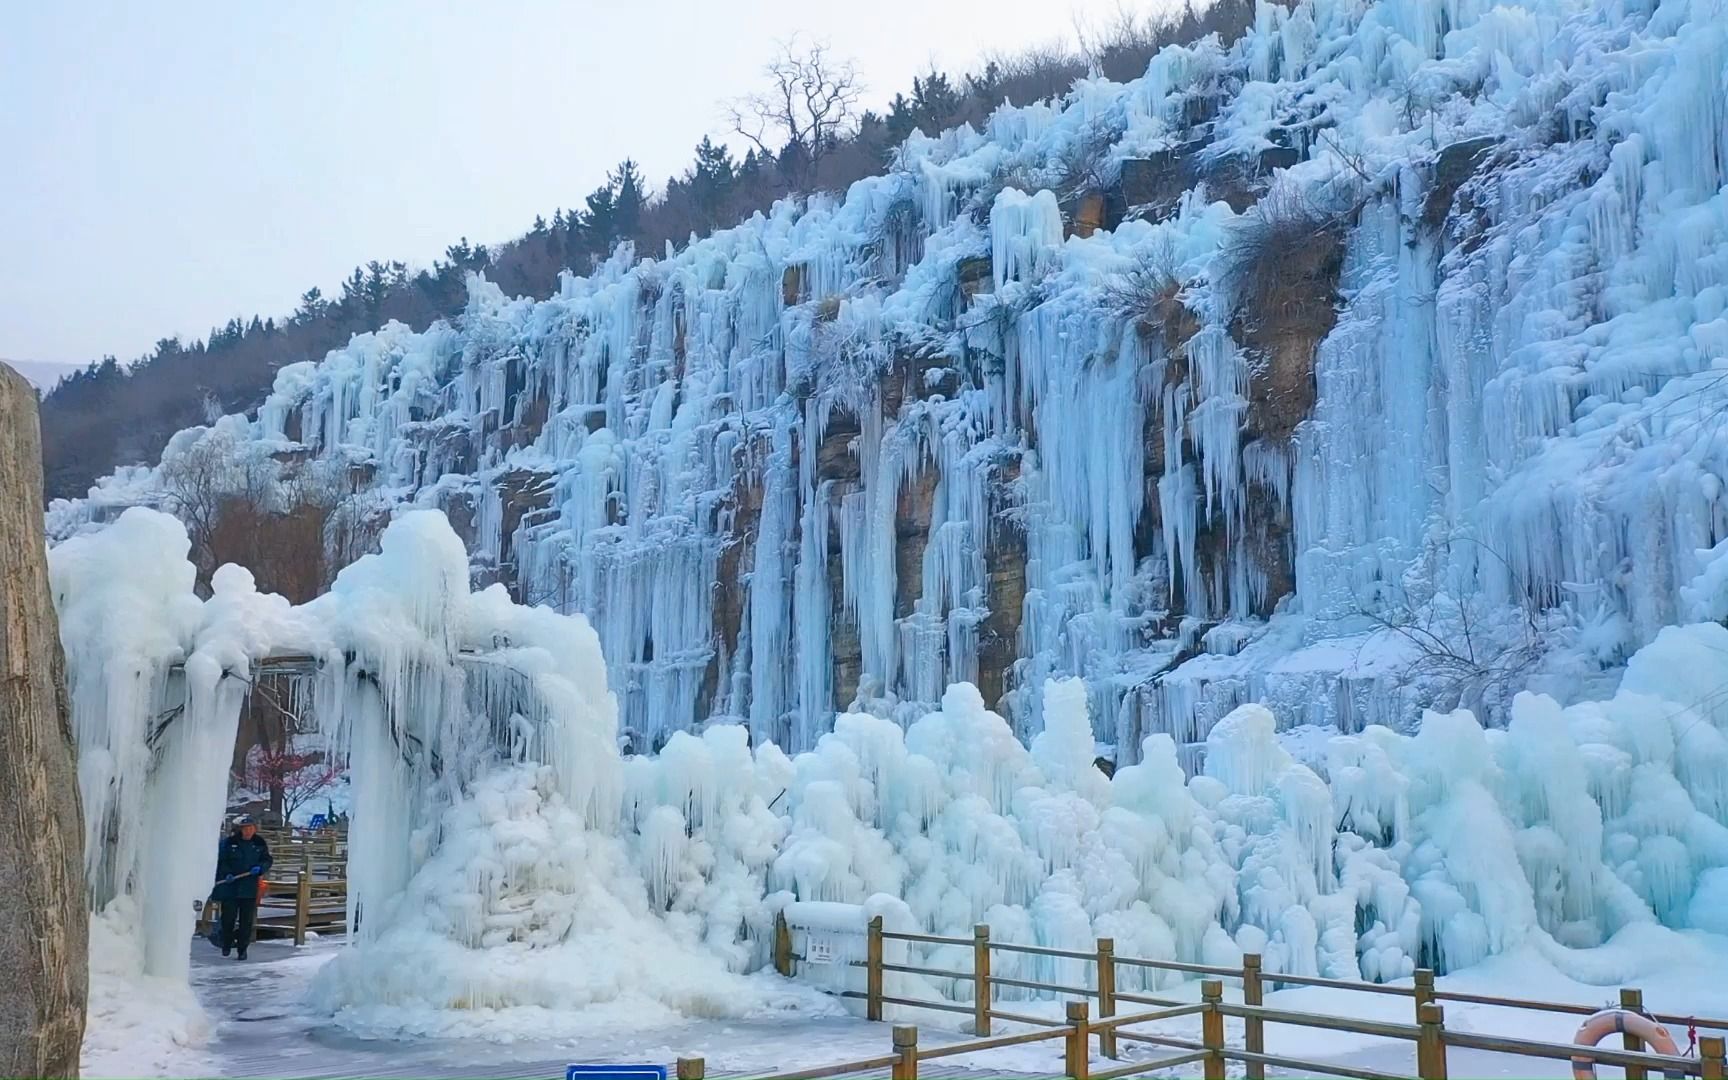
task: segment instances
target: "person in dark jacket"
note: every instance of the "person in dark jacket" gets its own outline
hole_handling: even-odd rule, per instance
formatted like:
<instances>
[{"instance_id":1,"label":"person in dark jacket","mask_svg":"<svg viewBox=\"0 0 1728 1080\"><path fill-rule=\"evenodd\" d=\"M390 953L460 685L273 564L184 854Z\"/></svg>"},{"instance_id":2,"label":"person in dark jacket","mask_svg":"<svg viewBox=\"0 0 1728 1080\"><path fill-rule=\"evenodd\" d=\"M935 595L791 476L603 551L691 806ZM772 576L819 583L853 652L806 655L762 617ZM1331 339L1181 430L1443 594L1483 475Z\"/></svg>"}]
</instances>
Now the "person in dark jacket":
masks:
<instances>
[{"instance_id":1,"label":"person in dark jacket","mask_svg":"<svg viewBox=\"0 0 1728 1080\"><path fill-rule=\"evenodd\" d=\"M235 951L239 960L245 960L254 929L259 897L259 883L273 863L267 842L258 834L255 821L248 815L235 819L233 832L220 843L213 900L221 902L219 941L224 957Z\"/></svg>"}]
</instances>

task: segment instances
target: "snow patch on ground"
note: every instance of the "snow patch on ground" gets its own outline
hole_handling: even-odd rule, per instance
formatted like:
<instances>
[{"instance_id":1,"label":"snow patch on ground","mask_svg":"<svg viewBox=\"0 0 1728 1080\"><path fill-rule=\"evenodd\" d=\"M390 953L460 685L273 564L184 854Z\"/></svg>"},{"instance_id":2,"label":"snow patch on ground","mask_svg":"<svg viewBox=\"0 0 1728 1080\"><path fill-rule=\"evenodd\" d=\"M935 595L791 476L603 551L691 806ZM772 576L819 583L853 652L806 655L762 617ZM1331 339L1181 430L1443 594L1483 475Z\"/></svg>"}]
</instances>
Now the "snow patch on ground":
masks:
<instances>
[{"instance_id":1,"label":"snow patch on ground","mask_svg":"<svg viewBox=\"0 0 1728 1080\"><path fill-rule=\"evenodd\" d=\"M211 1021L185 980L145 975L143 951L134 928L137 912L129 900L122 899L90 919L90 969L89 1001L81 1065L82 1075L99 1077L216 1075L217 1070L205 1050L212 1033Z\"/></svg>"}]
</instances>

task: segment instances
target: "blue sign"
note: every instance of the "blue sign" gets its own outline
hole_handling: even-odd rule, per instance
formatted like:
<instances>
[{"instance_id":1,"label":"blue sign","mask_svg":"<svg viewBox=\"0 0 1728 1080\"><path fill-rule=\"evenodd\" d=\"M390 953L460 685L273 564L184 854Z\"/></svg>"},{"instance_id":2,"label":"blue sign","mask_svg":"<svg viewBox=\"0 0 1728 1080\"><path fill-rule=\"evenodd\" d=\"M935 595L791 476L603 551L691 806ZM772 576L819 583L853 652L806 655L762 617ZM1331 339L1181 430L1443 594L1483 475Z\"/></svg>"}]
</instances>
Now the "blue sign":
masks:
<instances>
[{"instance_id":1,"label":"blue sign","mask_svg":"<svg viewBox=\"0 0 1728 1080\"><path fill-rule=\"evenodd\" d=\"M661 1065L606 1064L581 1065L572 1064L567 1066L565 1080L668 1080L668 1067Z\"/></svg>"},{"instance_id":2,"label":"blue sign","mask_svg":"<svg viewBox=\"0 0 1728 1080\"><path fill-rule=\"evenodd\" d=\"M328 817L324 814L316 814L310 819L309 828L314 831L322 829L326 827L328 823Z\"/></svg>"}]
</instances>

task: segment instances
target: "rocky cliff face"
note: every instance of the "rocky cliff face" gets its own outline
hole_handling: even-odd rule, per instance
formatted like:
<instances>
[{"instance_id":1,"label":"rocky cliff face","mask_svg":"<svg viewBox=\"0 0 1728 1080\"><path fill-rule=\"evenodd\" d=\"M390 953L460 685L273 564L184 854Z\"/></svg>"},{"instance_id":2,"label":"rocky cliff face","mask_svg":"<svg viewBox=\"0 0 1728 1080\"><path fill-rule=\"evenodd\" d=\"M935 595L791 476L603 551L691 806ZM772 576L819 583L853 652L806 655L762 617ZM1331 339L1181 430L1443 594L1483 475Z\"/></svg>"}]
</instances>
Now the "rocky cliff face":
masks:
<instances>
[{"instance_id":1,"label":"rocky cliff face","mask_svg":"<svg viewBox=\"0 0 1728 1080\"><path fill-rule=\"evenodd\" d=\"M1725 462L1712 424L1727 347L1727 45L1721 4L1485 6L1463 2L1324 0L1264 9L1237 44L1167 48L1137 82L1083 81L1060 103L1001 109L985 128L910 139L886 174L649 259L627 249L547 302L511 300L479 281L462 319L419 335L392 324L315 364L285 369L257 419L222 422L264 451L353 462L356 514L409 503L444 508L469 544L477 577L595 621L629 728L644 747L713 718L740 718L758 738L807 747L848 704L879 711L935 701L948 682L971 681L1025 733L1037 729L1045 676L1084 674L1099 736L1127 762L1154 730L1191 745L1236 701L1271 700L1283 715L1346 726L1411 720L1418 703L1464 701L1494 711L1516 685L1588 685L1668 621L1724 615ZM131 475L50 516L64 532L154 483Z\"/></svg>"}]
</instances>

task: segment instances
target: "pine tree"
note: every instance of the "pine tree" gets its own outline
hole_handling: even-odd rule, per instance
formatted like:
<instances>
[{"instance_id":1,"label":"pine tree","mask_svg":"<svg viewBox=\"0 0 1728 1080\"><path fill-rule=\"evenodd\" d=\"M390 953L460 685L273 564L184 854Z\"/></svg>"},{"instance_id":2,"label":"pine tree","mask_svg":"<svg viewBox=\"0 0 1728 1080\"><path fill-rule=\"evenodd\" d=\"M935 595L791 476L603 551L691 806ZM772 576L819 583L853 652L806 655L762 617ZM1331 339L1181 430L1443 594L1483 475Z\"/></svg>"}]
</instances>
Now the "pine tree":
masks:
<instances>
[{"instance_id":1,"label":"pine tree","mask_svg":"<svg viewBox=\"0 0 1728 1080\"><path fill-rule=\"evenodd\" d=\"M982 72L971 75L966 78L966 93L983 104L987 110L994 107L1001 99L1002 74L1000 65L993 60L988 62Z\"/></svg>"},{"instance_id":2,"label":"pine tree","mask_svg":"<svg viewBox=\"0 0 1728 1080\"><path fill-rule=\"evenodd\" d=\"M922 80L914 79L914 105L920 120L920 125L933 134L947 128L960 110L962 102L961 96L943 73L933 70Z\"/></svg>"},{"instance_id":3,"label":"pine tree","mask_svg":"<svg viewBox=\"0 0 1728 1080\"><path fill-rule=\"evenodd\" d=\"M368 324L376 323L389 287L389 269L383 264L375 260L368 263L363 294L366 315Z\"/></svg>"},{"instance_id":4,"label":"pine tree","mask_svg":"<svg viewBox=\"0 0 1728 1080\"><path fill-rule=\"evenodd\" d=\"M597 251L608 245L610 240L616 233L616 216L615 197L613 188L609 182L586 197L587 212L582 217L580 226L581 236L580 247L589 251Z\"/></svg>"},{"instance_id":5,"label":"pine tree","mask_svg":"<svg viewBox=\"0 0 1728 1080\"><path fill-rule=\"evenodd\" d=\"M626 158L608 177L608 182L613 194L613 234L606 239L611 241L633 239L640 233L641 220L646 201L646 194L640 171L633 159Z\"/></svg>"},{"instance_id":6,"label":"pine tree","mask_svg":"<svg viewBox=\"0 0 1728 1080\"><path fill-rule=\"evenodd\" d=\"M299 308L295 311L294 320L301 323L311 322L323 317L329 305L323 297L321 290L317 287L312 287L302 294Z\"/></svg>"},{"instance_id":7,"label":"pine tree","mask_svg":"<svg viewBox=\"0 0 1728 1080\"><path fill-rule=\"evenodd\" d=\"M903 94L897 93L892 101L886 123L890 143L897 146L907 138L918 126L914 103Z\"/></svg>"},{"instance_id":8,"label":"pine tree","mask_svg":"<svg viewBox=\"0 0 1728 1080\"><path fill-rule=\"evenodd\" d=\"M704 224L712 225L732 193L737 171L728 147L723 144L716 144L705 135L696 149L696 163L690 175L690 185L694 201L705 217Z\"/></svg>"},{"instance_id":9,"label":"pine tree","mask_svg":"<svg viewBox=\"0 0 1728 1080\"><path fill-rule=\"evenodd\" d=\"M344 315L351 319L363 314L365 307L366 281L364 268L357 266L351 275L342 282L342 295L337 302Z\"/></svg>"}]
</instances>

